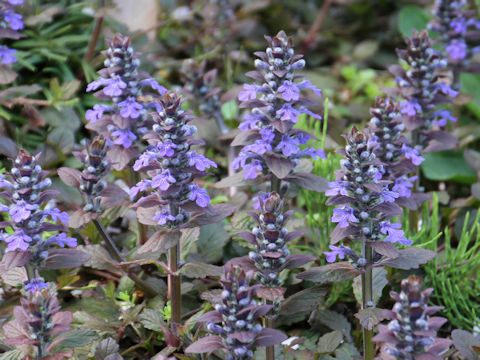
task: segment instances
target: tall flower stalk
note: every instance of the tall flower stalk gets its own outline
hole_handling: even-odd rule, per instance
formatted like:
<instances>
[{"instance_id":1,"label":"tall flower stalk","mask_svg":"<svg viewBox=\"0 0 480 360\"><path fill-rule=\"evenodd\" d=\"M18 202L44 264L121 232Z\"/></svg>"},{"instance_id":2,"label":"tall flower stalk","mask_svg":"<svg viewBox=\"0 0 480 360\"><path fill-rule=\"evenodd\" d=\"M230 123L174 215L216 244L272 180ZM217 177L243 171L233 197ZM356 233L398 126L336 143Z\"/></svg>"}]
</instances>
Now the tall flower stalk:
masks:
<instances>
[{"instance_id":1,"label":"tall flower stalk","mask_svg":"<svg viewBox=\"0 0 480 360\"><path fill-rule=\"evenodd\" d=\"M38 162L38 156L32 156L22 149L14 161L10 173L0 174L0 188L4 189L2 196L6 201L8 205L0 204L0 211L5 212L10 218L2 223L4 228L8 226L12 227L12 232L0 231L0 239L8 244L5 256L17 258L13 266L25 266L30 283L38 283L40 278L39 269L46 266L49 256L55 253L54 247L77 247L77 240L67 235L68 214L51 205L50 201L57 193L49 189L52 183L47 172L42 169ZM65 264L68 268L68 252L64 252Z\"/></svg>"},{"instance_id":2,"label":"tall flower stalk","mask_svg":"<svg viewBox=\"0 0 480 360\"><path fill-rule=\"evenodd\" d=\"M149 112L156 110L158 104L155 100L158 94L163 95L167 89L160 85L147 74L138 70L140 63L138 55L130 45L130 39L118 34L108 43L109 47L104 53L107 58L104 63L105 67L98 72L101 77L87 85L87 92L96 91L95 96L104 102L96 105L86 112L86 119L90 122L86 127L106 137L109 146L108 155L115 170L123 170L131 160L137 157L142 136L148 132L152 124L151 120L148 116Z\"/></svg>"},{"instance_id":3,"label":"tall flower stalk","mask_svg":"<svg viewBox=\"0 0 480 360\"><path fill-rule=\"evenodd\" d=\"M326 183L323 178L310 174L295 171L301 158L308 157L316 159L325 157L323 150L305 146L312 136L304 131L294 128L300 114L306 114L317 119L322 118L308 109L312 102L303 96L303 90L312 90L318 97L322 94L312 83L295 73L306 65L302 55L295 54L291 39L281 30L275 37L265 36L268 46L265 52L256 52L255 66L258 70L247 73L249 77L255 80L255 84L245 84L238 97L241 102L241 107L250 109L239 127L242 131L232 142L232 146L244 146L232 164L234 169L243 171L244 179L270 180L269 193L259 196L262 215L252 214L260 227L246 237L254 246L254 250L250 255L250 261L254 264L253 268L257 273L257 278L268 291L261 291L267 302L273 301L277 308L282 297L267 289L279 286L278 273L285 268L289 253L286 243L297 236L284 238L282 206L285 200L286 187L282 188L282 182L295 184L308 190L325 191ZM266 356L267 360L274 360L274 346L268 346ZM273 317L266 316L266 324L269 328L273 326ZM313 259L306 257L294 267L305 264Z\"/></svg>"},{"instance_id":4,"label":"tall flower stalk","mask_svg":"<svg viewBox=\"0 0 480 360\"><path fill-rule=\"evenodd\" d=\"M204 314L198 321L207 323L207 330L213 334L199 339L186 349L186 353L207 353L221 348L227 353L226 360L248 360L253 358L253 351L258 347L281 343L288 338L281 331L263 327L259 321L261 316L271 311L272 305L261 305L254 299L258 289L258 285L251 286L249 276L241 269L237 267L231 267L226 270L224 277L220 280L223 290L220 296L212 302L216 310Z\"/></svg>"},{"instance_id":5,"label":"tall flower stalk","mask_svg":"<svg viewBox=\"0 0 480 360\"><path fill-rule=\"evenodd\" d=\"M130 195L133 199L141 192L146 192L151 195L141 197L135 204L138 209L139 221L148 225L158 225L165 230L162 236L173 238L173 245L165 249L169 251L168 258L168 265L170 272L168 276L168 286L169 296L172 306L172 322L178 324L181 320L181 280L178 274L180 257L180 248L178 242L180 236L179 230L189 223L215 221L215 212L210 204L210 199L207 191L194 182L195 179L205 176L208 168L217 166L215 163L196 151L191 149L191 146L201 143L194 138L196 127L188 123L193 119L188 112L181 109L182 99L175 93L169 92L159 101L163 110L153 115L155 123L152 129L145 137L150 144L136 161L133 167L134 171L146 170L147 177L136 184L130 191ZM159 241L158 236L154 237L146 243L144 249L148 248Z\"/></svg>"},{"instance_id":6,"label":"tall flower stalk","mask_svg":"<svg viewBox=\"0 0 480 360\"><path fill-rule=\"evenodd\" d=\"M434 306L428 306L428 299L433 289L422 290L422 279L415 276L411 276L401 282L401 294L392 291L390 295L396 302L391 311L384 311L385 316L391 320L387 326L383 325L378 325L379 333L372 339L377 342L383 343L380 358L385 359L411 360L430 359L442 360L442 355L449 347L452 341L445 339L437 338L437 330L447 321L446 318L431 316L436 312L442 309L442 307Z\"/></svg>"}]
</instances>

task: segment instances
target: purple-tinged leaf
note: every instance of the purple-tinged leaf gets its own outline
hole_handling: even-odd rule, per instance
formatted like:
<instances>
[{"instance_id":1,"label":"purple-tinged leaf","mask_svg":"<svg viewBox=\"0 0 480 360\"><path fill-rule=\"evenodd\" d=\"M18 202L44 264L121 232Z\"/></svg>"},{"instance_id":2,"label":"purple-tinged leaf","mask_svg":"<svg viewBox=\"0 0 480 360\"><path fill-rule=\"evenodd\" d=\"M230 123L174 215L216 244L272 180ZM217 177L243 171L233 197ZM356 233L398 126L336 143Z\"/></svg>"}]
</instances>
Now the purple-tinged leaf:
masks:
<instances>
[{"instance_id":1,"label":"purple-tinged leaf","mask_svg":"<svg viewBox=\"0 0 480 360\"><path fill-rule=\"evenodd\" d=\"M211 311L209 312L208 312L199 317L197 321L200 322L209 322L218 323L223 321L223 318L221 313L217 311Z\"/></svg>"},{"instance_id":2,"label":"purple-tinged leaf","mask_svg":"<svg viewBox=\"0 0 480 360\"><path fill-rule=\"evenodd\" d=\"M317 259L316 258L311 256L299 254L293 254L295 255L291 255L286 258L286 261L283 266L287 269L294 269L313 261Z\"/></svg>"},{"instance_id":3,"label":"purple-tinged leaf","mask_svg":"<svg viewBox=\"0 0 480 360\"><path fill-rule=\"evenodd\" d=\"M154 194L143 197L136 202L130 207L137 208L150 208L155 207L161 204L162 202L159 198L157 194Z\"/></svg>"},{"instance_id":4,"label":"purple-tinged leaf","mask_svg":"<svg viewBox=\"0 0 480 360\"><path fill-rule=\"evenodd\" d=\"M287 316L303 312L308 312L313 310L317 304L321 302L326 293L325 289L318 286L314 286L296 293L289 297L284 301L282 303L280 311L280 315Z\"/></svg>"},{"instance_id":5,"label":"purple-tinged leaf","mask_svg":"<svg viewBox=\"0 0 480 360\"><path fill-rule=\"evenodd\" d=\"M329 189L327 180L319 176L313 174L305 173L294 173L284 178L284 180L292 183L298 186L307 190L314 191L321 193L323 193Z\"/></svg>"},{"instance_id":6,"label":"purple-tinged leaf","mask_svg":"<svg viewBox=\"0 0 480 360\"><path fill-rule=\"evenodd\" d=\"M452 337L454 346L459 352L462 357L466 360L478 360L478 356L474 349L474 346L480 347L480 339L476 337L472 334L464 330L457 330L452 331Z\"/></svg>"},{"instance_id":7,"label":"purple-tinged leaf","mask_svg":"<svg viewBox=\"0 0 480 360\"><path fill-rule=\"evenodd\" d=\"M247 257L249 256L245 256L241 257L233 258L226 263L225 266L237 266L239 267L246 272L257 272L258 270L255 266L252 260Z\"/></svg>"},{"instance_id":8,"label":"purple-tinged leaf","mask_svg":"<svg viewBox=\"0 0 480 360\"><path fill-rule=\"evenodd\" d=\"M397 248L391 243L383 241L371 241L373 242L368 242L371 247L375 250L375 252L393 259L397 258L400 254L400 252L398 248Z\"/></svg>"},{"instance_id":9,"label":"purple-tinged leaf","mask_svg":"<svg viewBox=\"0 0 480 360\"><path fill-rule=\"evenodd\" d=\"M270 301L281 301L284 299L283 296L286 290L286 288L279 287L271 288L262 286L258 289L256 294L258 298L264 299Z\"/></svg>"},{"instance_id":10,"label":"purple-tinged leaf","mask_svg":"<svg viewBox=\"0 0 480 360\"><path fill-rule=\"evenodd\" d=\"M265 162L267 166L276 177L280 179L284 179L291 172L294 167L294 163L290 160L285 158L274 155L269 155L265 157Z\"/></svg>"},{"instance_id":11,"label":"purple-tinged leaf","mask_svg":"<svg viewBox=\"0 0 480 360\"><path fill-rule=\"evenodd\" d=\"M79 170L66 167L62 167L57 170L57 173L61 180L66 184L77 189L79 189L79 188L82 183L82 174Z\"/></svg>"},{"instance_id":12,"label":"purple-tinged leaf","mask_svg":"<svg viewBox=\"0 0 480 360\"><path fill-rule=\"evenodd\" d=\"M181 232L173 230L159 230L152 235L147 241L147 242L138 249L139 254L150 252L154 252L162 250L165 251L178 244L181 236Z\"/></svg>"},{"instance_id":13,"label":"purple-tinged leaf","mask_svg":"<svg viewBox=\"0 0 480 360\"><path fill-rule=\"evenodd\" d=\"M341 195L336 195L327 199L326 204L327 205L331 206L336 205L350 204L353 200L352 198L347 196Z\"/></svg>"},{"instance_id":14,"label":"purple-tinged leaf","mask_svg":"<svg viewBox=\"0 0 480 360\"><path fill-rule=\"evenodd\" d=\"M261 138L260 134L259 134L258 130L247 130L239 133L237 135L234 139L230 145L231 146L242 146L247 145L254 142L256 140Z\"/></svg>"},{"instance_id":15,"label":"purple-tinged leaf","mask_svg":"<svg viewBox=\"0 0 480 360\"><path fill-rule=\"evenodd\" d=\"M257 244L256 237L253 233L249 232L239 232L241 233L237 233L236 235L250 243L254 245L256 245Z\"/></svg>"},{"instance_id":16,"label":"purple-tinged leaf","mask_svg":"<svg viewBox=\"0 0 480 360\"><path fill-rule=\"evenodd\" d=\"M14 251L12 252L6 252L4 255L2 260L0 264L0 268L5 269L3 270L7 271L15 267L19 267L23 266L28 263L28 262L33 256L33 254L29 251Z\"/></svg>"},{"instance_id":17,"label":"purple-tinged leaf","mask_svg":"<svg viewBox=\"0 0 480 360\"><path fill-rule=\"evenodd\" d=\"M150 225L158 225L156 220L152 219L156 214L158 210L158 207L152 207L148 208L138 207L136 211L138 220L141 224Z\"/></svg>"},{"instance_id":18,"label":"purple-tinged leaf","mask_svg":"<svg viewBox=\"0 0 480 360\"><path fill-rule=\"evenodd\" d=\"M387 203L385 202L373 208L375 209L373 210L381 212L387 218L389 218L400 215L404 212L403 211L401 207L394 203Z\"/></svg>"},{"instance_id":19,"label":"purple-tinged leaf","mask_svg":"<svg viewBox=\"0 0 480 360\"><path fill-rule=\"evenodd\" d=\"M264 346L272 346L276 344L278 344L284 341L288 338L284 333L278 330L268 328L264 328L257 336L253 345L253 346L257 347Z\"/></svg>"},{"instance_id":20,"label":"purple-tinged leaf","mask_svg":"<svg viewBox=\"0 0 480 360\"><path fill-rule=\"evenodd\" d=\"M17 156L19 150L18 147L14 141L4 136L0 136L0 153L11 159L15 159Z\"/></svg>"},{"instance_id":21,"label":"purple-tinged leaf","mask_svg":"<svg viewBox=\"0 0 480 360\"><path fill-rule=\"evenodd\" d=\"M96 219L101 215L98 213L85 212L81 209L74 211L71 215L70 214L68 226L71 228L77 229L90 222L94 219Z\"/></svg>"},{"instance_id":22,"label":"purple-tinged leaf","mask_svg":"<svg viewBox=\"0 0 480 360\"><path fill-rule=\"evenodd\" d=\"M79 250L73 249L54 249L48 251L48 256L45 263L44 269L61 269L74 268L82 266L85 262L89 260L90 256L84 252Z\"/></svg>"},{"instance_id":23,"label":"purple-tinged leaf","mask_svg":"<svg viewBox=\"0 0 480 360\"><path fill-rule=\"evenodd\" d=\"M221 336L206 336L208 337L201 338L196 341L186 348L185 351L187 353L206 353L214 351L218 349L223 348L223 342Z\"/></svg>"},{"instance_id":24,"label":"purple-tinged leaf","mask_svg":"<svg viewBox=\"0 0 480 360\"><path fill-rule=\"evenodd\" d=\"M345 228L341 228L338 224L330 235L331 241L330 239L330 244L334 245L346 237L354 235L358 233L358 228L351 225Z\"/></svg>"},{"instance_id":25,"label":"purple-tinged leaf","mask_svg":"<svg viewBox=\"0 0 480 360\"><path fill-rule=\"evenodd\" d=\"M386 259L381 261L378 265L381 266L386 266L403 270L416 269L421 265L426 263L431 260L437 255L436 252L430 250L419 248L411 247L399 251L399 256L394 259Z\"/></svg>"},{"instance_id":26,"label":"purple-tinged leaf","mask_svg":"<svg viewBox=\"0 0 480 360\"><path fill-rule=\"evenodd\" d=\"M356 270L349 262L337 262L339 263L328 264L323 266L317 267L313 267L304 272L297 275L297 278L310 281L317 283L322 284L330 282L340 282L352 279L361 274L360 270Z\"/></svg>"},{"instance_id":27,"label":"purple-tinged leaf","mask_svg":"<svg viewBox=\"0 0 480 360\"><path fill-rule=\"evenodd\" d=\"M369 307L359 311L355 316L359 321L363 328L369 330L373 330L374 326L378 325L381 321L385 319L385 317L383 313L383 309L373 307Z\"/></svg>"}]
</instances>

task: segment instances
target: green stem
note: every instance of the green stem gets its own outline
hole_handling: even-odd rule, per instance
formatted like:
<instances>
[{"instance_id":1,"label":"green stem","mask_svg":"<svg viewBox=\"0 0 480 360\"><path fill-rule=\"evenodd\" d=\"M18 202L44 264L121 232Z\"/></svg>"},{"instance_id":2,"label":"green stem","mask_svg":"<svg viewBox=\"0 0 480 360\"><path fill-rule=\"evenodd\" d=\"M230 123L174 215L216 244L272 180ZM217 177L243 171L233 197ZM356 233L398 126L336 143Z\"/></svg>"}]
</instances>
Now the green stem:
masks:
<instances>
[{"instance_id":1,"label":"green stem","mask_svg":"<svg viewBox=\"0 0 480 360\"><path fill-rule=\"evenodd\" d=\"M120 263L126 261L116 246L113 240L107 232L103 225L99 220L95 219L93 222L97 230L106 243L107 250L112 257ZM130 269L122 269L130 278L130 279L134 281L138 288L145 292L148 296L153 297L157 295L157 291L151 287L148 283L141 279Z\"/></svg>"},{"instance_id":2,"label":"green stem","mask_svg":"<svg viewBox=\"0 0 480 360\"><path fill-rule=\"evenodd\" d=\"M372 253L372 249L365 239L363 239L362 251L367 263L366 266L366 271L362 275L362 308L373 307L373 282ZM364 359L367 360L374 360L374 345L372 340L373 336L373 330L368 330L364 328L363 331L363 337Z\"/></svg>"},{"instance_id":3,"label":"green stem","mask_svg":"<svg viewBox=\"0 0 480 360\"><path fill-rule=\"evenodd\" d=\"M181 279L180 275L176 274L179 270L180 252L180 245L178 244L169 249L168 258L168 266L172 274L169 274L167 280L168 284L168 297L171 303L171 319L172 331L176 324L181 324ZM173 216L177 216L178 210L174 204L170 204L170 211Z\"/></svg>"},{"instance_id":4,"label":"green stem","mask_svg":"<svg viewBox=\"0 0 480 360\"><path fill-rule=\"evenodd\" d=\"M27 275L28 280L30 283L35 276L35 271L32 265L32 264L27 263L25 266L24 265Z\"/></svg>"},{"instance_id":5,"label":"green stem","mask_svg":"<svg viewBox=\"0 0 480 360\"><path fill-rule=\"evenodd\" d=\"M280 192L281 180L278 178L273 174L271 174L271 192L275 192L279 193Z\"/></svg>"}]
</instances>

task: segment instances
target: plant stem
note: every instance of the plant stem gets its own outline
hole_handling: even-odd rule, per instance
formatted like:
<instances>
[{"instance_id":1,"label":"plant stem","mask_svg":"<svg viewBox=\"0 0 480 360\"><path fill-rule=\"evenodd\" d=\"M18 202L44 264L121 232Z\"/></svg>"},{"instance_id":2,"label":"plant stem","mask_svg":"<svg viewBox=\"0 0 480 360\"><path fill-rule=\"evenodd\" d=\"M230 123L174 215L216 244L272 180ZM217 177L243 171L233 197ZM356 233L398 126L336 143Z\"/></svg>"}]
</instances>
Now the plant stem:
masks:
<instances>
[{"instance_id":1,"label":"plant stem","mask_svg":"<svg viewBox=\"0 0 480 360\"><path fill-rule=\"evenodd\" d=\"M93 31L89 42L87 51L84 58L85 62L90 62L90 61L93 57L95 50L95 48L99 38L104 18L105 17L101 16L96 19L95 26ZM100 0L100 7L104 7L105 6L105 2L104 0Z\"/></svg>"},{"instance_id":2,"label":"plant stem","mask_svg":"<svg viewBox=\"0 0 480 360\"><path fill-rule=\"evenodd\" d=\"M35 272L33 266L29 263L28 263L24 266L27 274L28 281L31 282L32 280L35 276Z\"/></svg>"},{"instance_id":3,"label":"plant stem","mask_svg":"<svg viewBox=\"0 0 480 360\"><path fill-rule=\"evenodd\" d=\"M276 175L271 174L271 192L275 192L279 193L280 192L281 180L275 176Z\"/></svg>"},{"instance_id":4,"label":"plant stem","mask_svg":"<svg viewBox=\"0 0 480 360\"><path fill-rule=\"evenodd\" d=\"M93 222L97 230L104 240L106 244L107 250L114 259L119 262L124 262L125 260L116 246L113 240L107 232L102 223L96 218ZM123 271L133 280L138 287L140 289L150 296L153 297L157 295L157 291L148 284L143 280L138 277L132 270L128 269L120 269Z\"/></svg>"},{"instance_id":5,"label":"plant stem","mask_svg":"<svg viewBox=\"0 0 480 360\"><path fill-rule=\"evenodd\" d=\"M266 360L275 360L275 351L274 346L270 346L266 347ZM265 327L268 328L273 328L273 319L271 318L266 317L265 320Z\"/></svg>"},{"instance_id":6,"label":"plant stem","mask_svg":"<svg viewBox=\"0 0 480 360\"><path fill-rule=\"evenodd\" d=\"M365 239L363 239L362 250L367 263L366 266L366 271L362 275L362 308L373 307L373 282L372 253L372 249ZM364 360L373 360L374 356L374 345L372 340L373 334L373 330L368 330L364 328L363 331L363 338Z\"/></svg>"},{"instance_id":7,"label":"plant stem","mask_svg":"<svg viewBox=\"0 0 480 360\"><path fill-rule=\"evenodd\" d=\"M174 328L175 324L181 324L181 279L180 275L176 274L168 274L168 297L171 303L171 319L172 331ZM179 270L180 250L180 244L176 244L176 245L169 249L168 258L168 266L171 272L175 273ZM178 212L177 208L174 204L170 204L170 211L173 216L176 216Z\"/></svg>"}]
</instances>

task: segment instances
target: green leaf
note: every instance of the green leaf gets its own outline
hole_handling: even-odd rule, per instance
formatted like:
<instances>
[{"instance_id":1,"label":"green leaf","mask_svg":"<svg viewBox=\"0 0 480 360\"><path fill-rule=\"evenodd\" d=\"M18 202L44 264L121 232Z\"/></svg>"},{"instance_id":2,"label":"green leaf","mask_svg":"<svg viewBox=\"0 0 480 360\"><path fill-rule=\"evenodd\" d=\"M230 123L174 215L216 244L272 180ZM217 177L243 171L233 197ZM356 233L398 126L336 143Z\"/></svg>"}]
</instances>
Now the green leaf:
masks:
<instances>
[{"instance_id":1,"label":"green leaf","mask_svg":"<svg viewBox=\"0 0 480 360\"><path fill-rule=\"evenodd\" d=\"M388 284L387 275L388 272L383 268L374 268L372 272L373 272L373 299L374 303L378 302L382 294L384 287ZM361 276L354 279L353 285L353 289L354 295L358 303L362 305L362 295Z\"/></svg>"},{"instance_id":2,"label":"green leaf","mask_svg":"<svg viewBox=\"0 0 480 360\"><path fill-rule=\"evenodd\" d=\"M466 103L467 108L475 114L477 118L480 118L480 75L476 74L468 73L460 73L460 86L462 94L469 94L474 98L467 105Z\"/></svg>"},{"instance_id":3,"label":"green leaf","mask_svg":"<svg viewBox=\"0 0 480 360\"><path fill-rule=\"evenodd\" d=\"M200 236L197 243L198 252L202 255L202 261L206 263L215 263L221 260L223 255L223 248L226 244L229 238L228 234L224 228L224 223L214 223L208 225L202 226L200 230Z\"/></svg>"},{"instance_id":4,"label":"green leaf","mask_svg":"<svg viewBox=\"0 0 480 360\"><path fill-rule=\"evenodd\" d=\"M235 120L238 115L239 110L236 101L233 100L222 104L221 108L221 112L223 116L226 120Z\"/></svg>"},{"instance_id":5,"label":"green leaf","mask_svg":"<svg viewBox=\"0 0 480 360\"><path fill-rule=\"evenodd\" d=\"M426 154L424 155L425 161L420 165L423 173L427 179L439 181L452 181L467 184L471 184L475 183L476 179L475 173L467 164L464 158L462 151L458 150L450 150L446 151L442 151Z\"/></svg>"},{"instance_id":6,"label":"green leaf","mask_svg":"<svg viewBox=\"0 0 480 360\"><path fill-rule=\"evenodd\" d=\"M145 309L139 316L139 320L143 326L147 329L159 332L163 332L166 326L166 324L161 313L159 311L152 309Z\"/></svg>"},{"instance_id":7,"label":"green leaf","mask_svg":"<svg viewBox=\"0 0 480 360\"><path fill-rule=\"evenodd\" d=\"M59 148L63 153L67 153L72 150L75 142L74 135L73 131L67 128L61 127L55 129L48 135L47 140L53 145Z\"/></svg>"},{"instance_id":8,"label":"green leaf","mask_svg":"<svg viewBox=\"0 0 480 360\"><path fill-rule=\"evenodd\" d=\"M64 350L71 350L72 348L79 347L87 345L91 343L99 337L96 332L92 330L88 329L75 329L63 333L56 338L56 341L59 341L59 343L55 348L55 353Z\"/></svg>"},{"instance_id":9,"label":"green leaf","mask_svg":"<svg viewBox=\"0 0 480 360\"><path fill-rule=\"evenodd\" d=\"M401 9L398 19L398 28L401 34L405 37L412 37L412 30L422 30L426 28L427 24L430 20L428 14L421 8L417 6L413 5L407 5Z\"/></svg>"},{"instance_id":10,"label":"green leaf","mask_svg":"<svg viewBox=\"0 0 480 360\"><path fill-rule=\"evenodd\" d=\"M343 339L343 337L342 332L338 331L333 331L322 336L319 340L317 344L317 352L321 354L328 354L334 352L341 343Z\"/></svg>"}]
</instances>

